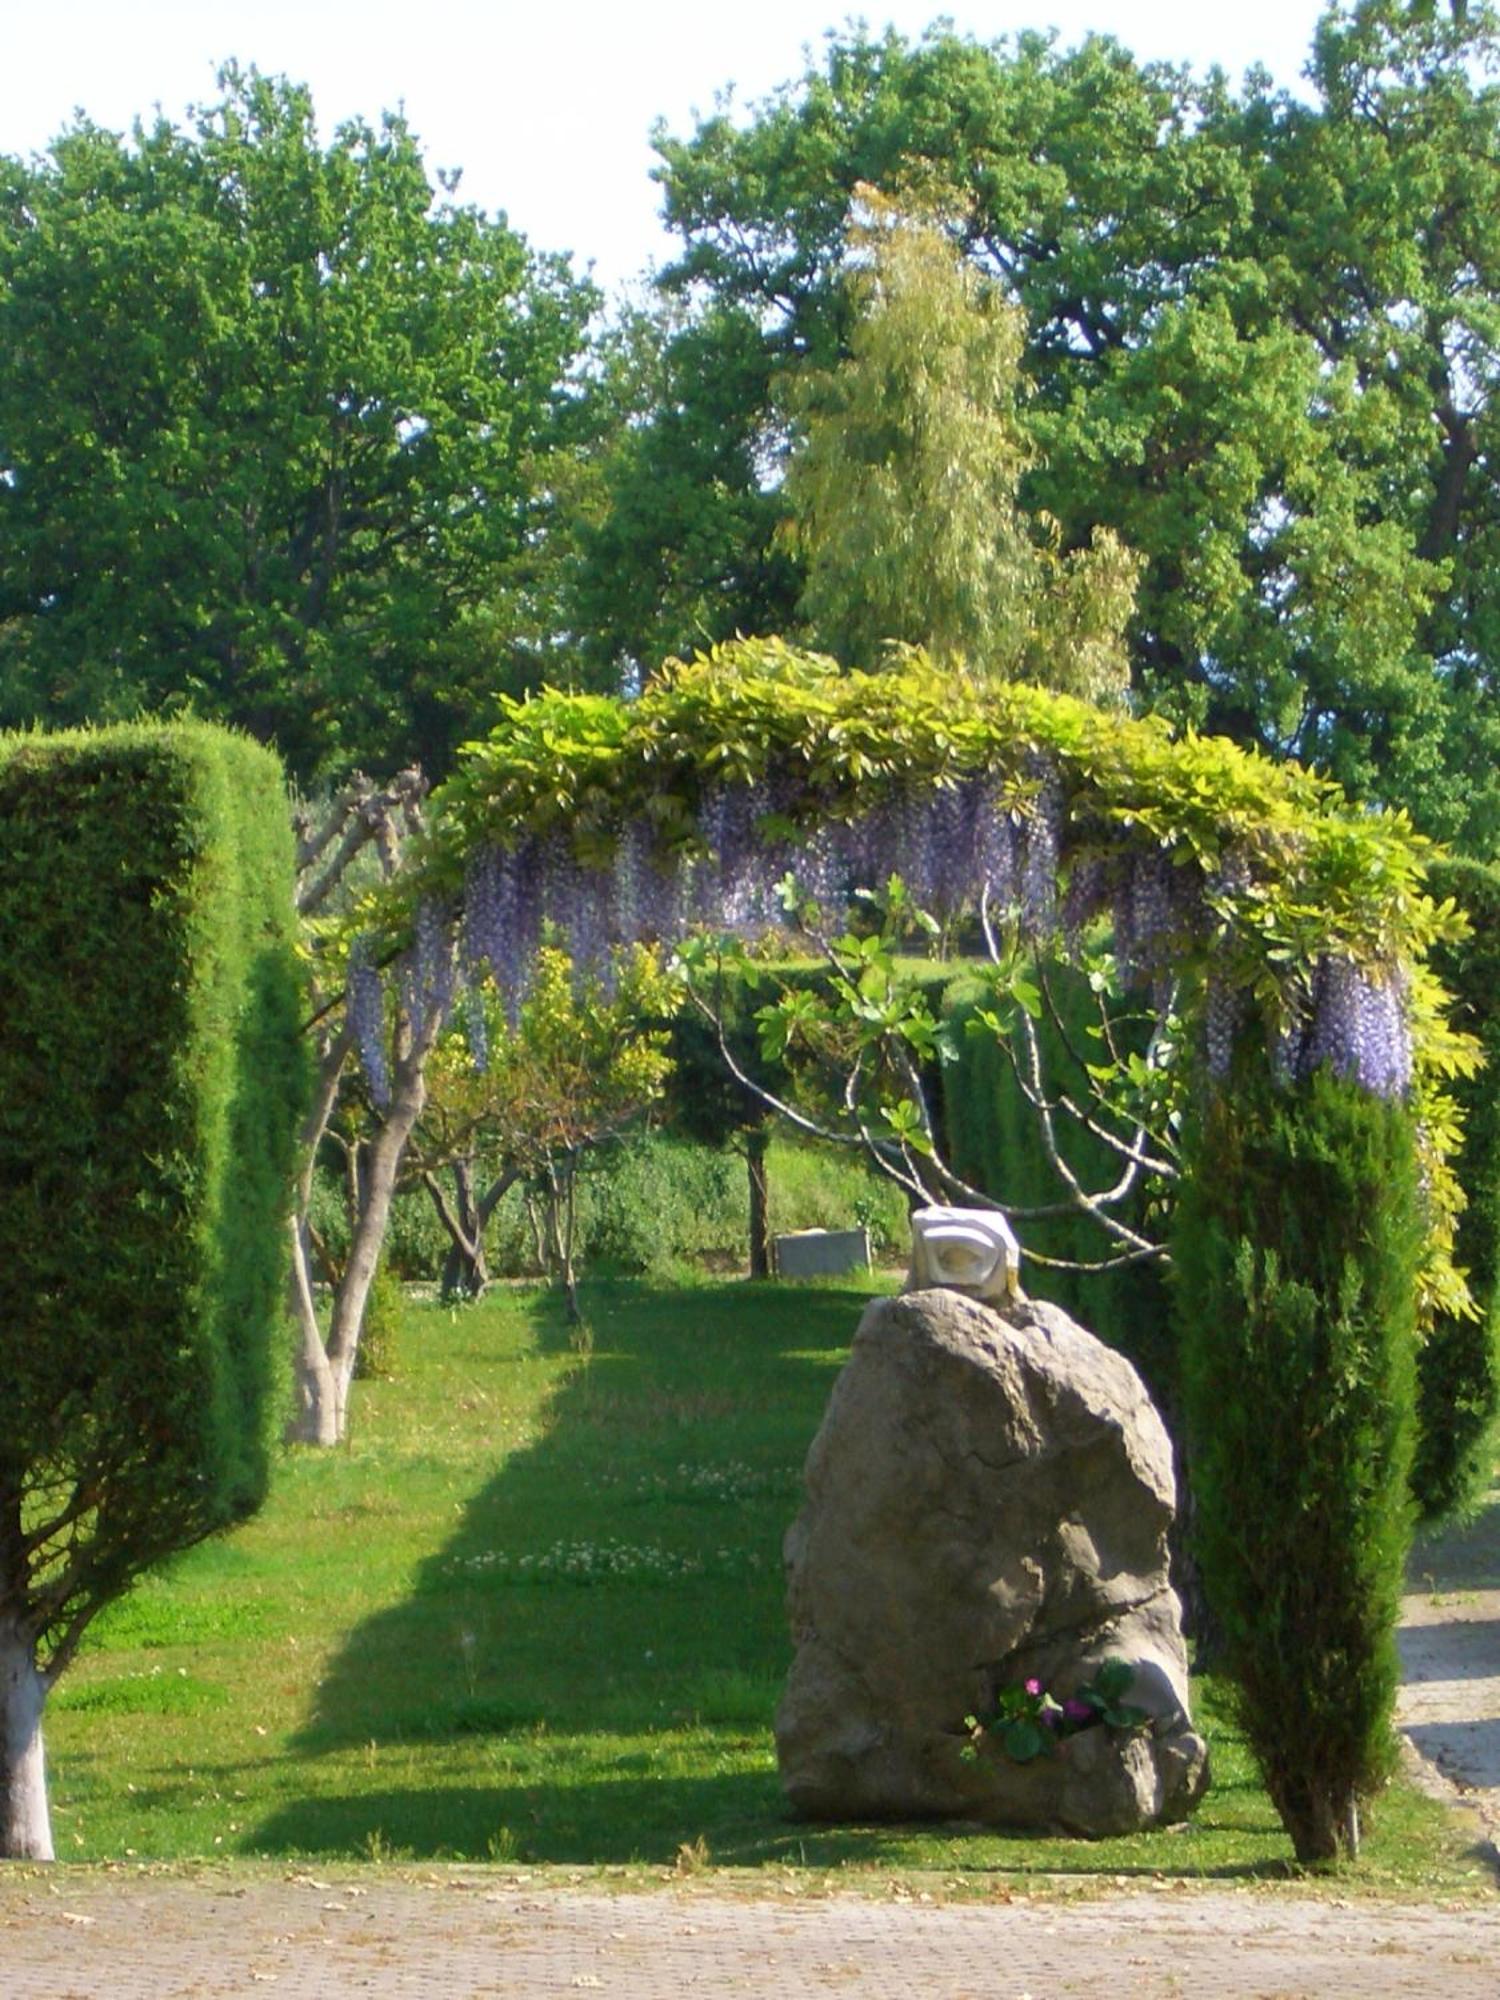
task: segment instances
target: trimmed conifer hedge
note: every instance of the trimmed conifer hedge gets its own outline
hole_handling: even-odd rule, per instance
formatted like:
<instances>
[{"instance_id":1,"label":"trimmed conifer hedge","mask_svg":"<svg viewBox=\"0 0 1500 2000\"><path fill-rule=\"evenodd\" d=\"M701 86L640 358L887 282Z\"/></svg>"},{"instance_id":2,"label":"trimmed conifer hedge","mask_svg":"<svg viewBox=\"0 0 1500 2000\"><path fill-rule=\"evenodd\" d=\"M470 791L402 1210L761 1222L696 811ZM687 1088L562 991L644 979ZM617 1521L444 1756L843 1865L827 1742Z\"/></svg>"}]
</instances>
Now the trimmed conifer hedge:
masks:
<instances>
[{"instance_id":1,"label":"trimmed conifer hedge","mask_svg":"<svg viewBox=\"0 0 1500 2000\"><path fill-rule=\"evenodd\" d=\"M278 760L248 740L201 724L0 737L0 1499L0 1613L33 1642L38 1669L50 1682L95 1611L154 1561L253 1511L267 1488L270 1439L283 1412L284 1261L295 1130L304 1089L288 809ZM32 1541L23 1560L11 1531L23 1520Z\"/></svg>"}]
</instances>

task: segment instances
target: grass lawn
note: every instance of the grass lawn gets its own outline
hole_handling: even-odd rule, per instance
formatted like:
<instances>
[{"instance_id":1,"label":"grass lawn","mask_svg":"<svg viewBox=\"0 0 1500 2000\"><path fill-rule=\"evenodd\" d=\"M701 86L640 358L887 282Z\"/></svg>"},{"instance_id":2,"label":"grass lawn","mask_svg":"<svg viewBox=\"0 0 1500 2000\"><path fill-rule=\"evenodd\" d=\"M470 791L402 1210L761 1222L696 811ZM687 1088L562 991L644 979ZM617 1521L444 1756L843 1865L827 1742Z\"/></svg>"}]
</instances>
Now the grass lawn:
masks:
<instances>
[{"instance_id":1,"label":"grass lawn","mask_svg":"<svg viewBox=\"0 0 1500 2000\"><path fill-rule=\"evenodd\" d=\"M395 1381L357 1384L352 1440L339 1451L288 1453L263 1516L147 1581L105 1617L49 1707L48 1738L58 1856L89 1859L227 1856L493 1859L507 1862L929 1871L949 1887L1026 1876L1258 1877L1285 1872L1291 1851L1212 1684L1200 1684L1196 1702L1214 1751L1215 1786L1194 1820L1182 1829L1095 1844L891 1825L818 1828L787 1819L777 1778L770 1722L788 1659L779 1542L799 1502L800 1467L862 1304L858 1291L730 1284L669 1291L623 1284L586 1290L588 1335L571 1338L550 1298L512 1291L461 1312L411 1305ZM1484 1880L1443 1811L1399 1784L1381 1801L1362 1860L1340 1883L1431 1894L1457 1893Z\"/></svg>"}]
</instances>

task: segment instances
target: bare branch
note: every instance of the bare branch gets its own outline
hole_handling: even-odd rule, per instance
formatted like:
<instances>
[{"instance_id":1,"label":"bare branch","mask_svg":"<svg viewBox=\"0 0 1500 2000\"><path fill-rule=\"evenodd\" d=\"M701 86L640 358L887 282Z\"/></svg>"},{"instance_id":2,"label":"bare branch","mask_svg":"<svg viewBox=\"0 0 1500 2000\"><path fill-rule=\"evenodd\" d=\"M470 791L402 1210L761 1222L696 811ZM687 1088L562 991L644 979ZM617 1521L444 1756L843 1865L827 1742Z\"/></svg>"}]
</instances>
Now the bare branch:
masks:
<instances>
[{"instance_id":1,"label":"bare branch","mask_svg":"<svg viewBox=\"0 0 1500 2000\"><path fill-rule=\"evenodd\" d=\"M1149 1262L1159 1262L1170 1266L1171 1260L1166 1245L1147 1244L1141 1249L1124 1251L1114 1256L1094 1261L1054 1257L1020 1245L1020 1255L1026 1260L1041 1266L1087 1274L1104 1273Z\"/></svg>"},{"instance_id":2,"label":"bare branch","mask_svg":"<svg viewBox=\"0 0 1500 2000\"><path fill-rule=\"evenodd\" d=\"M300 886L296 904L301 915L311 915L323 906L342 881L356 856L367 845L374 843L387 880L399 868L403 836L422 831L421 803L428 786L419 767L403 770L382 790L360 773L338 794L322 827L308 830L299 842L299 872L313 866L338 839L328 860L316 877Z\"/></svg>"},{"instance_id":3,"label":"bare branch","mask_svg":"<svg viewBox=\"0 0 1500 2000\"><path fill-rule=\"evenodd\" d=\"M22 1535L18 1544L19 1552L24 1561L58 1537L68 1528L96 1508L102 1495L97 1472L92 1475L82 1473L74 1486L71 1498L61 1511Z\"/></svg>"},{"instance_id":4,"label":"bare branch","mask_svg":"<svg viewBox=\"0 0 1500 2000\"><path fill-rule=\"evenodd\" d=\"M461 1220L448 1200L445 1192L435 1172L428 1170L421 1174L422 1183L426 1188L437 1212L439 1220L453 1242L467 1256L473 1257L477 1252L482 1231L472 1238L464 1228Z\"/></svg>"},{"instance_id":5,"label":"bare branch","mask_svg":"<svg viewBox=\"0 0 1500 2000\"><path fill-rule=\"evenodd\" d=\"M1154 1254L1158 1247L1110 1213L1096 1198L1089 1195L1059 1149L1053 1117L1053 1106L1046 1101L1042 1088L1040 1050L1031 1016L1022 1009L1020 1013L1020 1023L1026 1046L1029 1081L1028 1097L1037 1112L1038 1128L1049 1167L1072 1196L1076 1207L1093 1218L1107 1235L1137 1251ZM1125 1183L1127 1187L1139 1170L1133 1164L1127 1168Z\"/></svg>"}]
</instances>

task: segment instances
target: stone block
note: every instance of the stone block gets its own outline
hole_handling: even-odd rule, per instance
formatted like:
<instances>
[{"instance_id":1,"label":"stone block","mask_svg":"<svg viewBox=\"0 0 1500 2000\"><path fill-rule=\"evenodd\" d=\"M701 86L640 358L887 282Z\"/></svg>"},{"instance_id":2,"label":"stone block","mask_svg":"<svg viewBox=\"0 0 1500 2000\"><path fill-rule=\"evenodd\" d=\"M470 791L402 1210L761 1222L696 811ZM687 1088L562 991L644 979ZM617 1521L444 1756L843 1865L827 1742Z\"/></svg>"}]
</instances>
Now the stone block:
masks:
<instances>
[{"instance_id":1,"label":"stone block","mask_svg":"<svg viewBox=\"0 0 1500 2000\"><path fill-rule=\"evenodd\" d=\"M776 1236L774 1243L777 1275L785 1280L842 1275L871 1267L871 1249L869 1232L863 1228L844 1230L813 1229Z\"/></svg>"}]
</instances>

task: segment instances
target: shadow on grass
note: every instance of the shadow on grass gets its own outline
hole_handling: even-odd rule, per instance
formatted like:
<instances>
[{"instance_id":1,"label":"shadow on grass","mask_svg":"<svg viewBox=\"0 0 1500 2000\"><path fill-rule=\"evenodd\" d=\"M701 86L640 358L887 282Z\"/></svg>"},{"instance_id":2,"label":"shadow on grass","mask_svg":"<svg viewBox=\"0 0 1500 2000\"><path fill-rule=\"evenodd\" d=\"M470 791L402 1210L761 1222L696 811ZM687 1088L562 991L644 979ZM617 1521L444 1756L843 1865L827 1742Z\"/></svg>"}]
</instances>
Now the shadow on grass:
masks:
<instances>
[{"instance_id":1,"label":"shadow on grass","mask_svg":"<svg viewBox=\"0 0 1500 2000\"><path fill-rule=\"evenodd\" d=\"M544 1784L479 1784L441 1791L388 1789L307 1799L284 1815L286 1838L276 1849L289 1855L356 1855L395 1859L442 1857L546 1864L671 1866L702 1861L721 1868L779 1866L819 1870L936 1865L948 1876L1100 1875L1158 1880L1167 1872L1203 1880L1282 1880L1299 1872L1284 1853L1250 1861L1181 1856L1180 1867L1162 1845L1192 1840L1191 1832L1154 1836L1152 1853L1133 1856L1120 1851L1131 1843L1058 1842L975 1827L889 1824L816 1825L787 1817L774 1773L703 1777L610 1776L574 1796L574 1812ZM271 1844L262 1836L255 1845L263 1853Z\"/></svg>"},{"instance_id":2,"label":"shadow on grass","mask_svg":"<svg viewBox=\"0 0 1500 2000\"><path fill-rule=\"evenodd\" d=\"M576 1369L547 1410L543 1436L510 1456L464 1506L449 1540L417 1569L408 1597L357 1626L329 1668L295 1748L309 1766L309 1801L281 1809L249 1842L258 1849L312 1851L377 1826L393 1845L422 1853L457 1848L452 1828L413 1791L387 1813L351 1770L348 1801L319 1797L340 1758L403 1746L450 1752L433 1766L472 1764L482 1786L487 1754L513 1746L523 1766L569 1772L539 1789L553 1794L548 1845L574 1854L572 1796L601 1794L598 1833L576 1835L601 1853L633 1853L630 1823L673 1772L655 1771L634 1799L612 1791L611 1767L651 1746L694 1766L743 1757L750 1737L764 1765L767 1728L787 1659L780 1543L799 1503L801 1463L868 1295L848 1290L741 1285L678 1291L601 1284L584 1292L589 1334ZM544 1351L577 1343L551 1301L538 1299L536 1337ZM774 1775L759 1774L760 1814L779 1807ZM497 1361L494 1402L504 1404L504 1367ZM720 1782L730 1798L743 1780L728 1770Z\"/></svg>"},{"instance_id":3,"label":"shadow on grass","mask_svg":"<svg viewBox=\"0 0 1500 2000\"><path fill-rule=\"evenodd\" d=\"M1179 1874L1243 1878L1284 1873L1285 1841L1259 1790L1225 1765L1208 1807L1187 1830L1095 1844L1007 1837L975 1828L813 1825L789 1819L775 1769L770 1726L789 1656L780 1542L800 1503L802 1463L867 1293L744 1285L677 1292L601 1285L585 1296L592 1345L551 1405L541 1439L511 1456L463 1506L450 1539L418 1568L407 1597L358 1625L331 1664L287 1764L297 1794L241 1839L246 1851L291 1854L391 1854L573 1863L670 1863L699 1844L720 1865L923 1865L1054 1873ZM538 1301L540 1344L553 1347L571 1338L550 1304Z\"/></svg>"}]
</instances>

